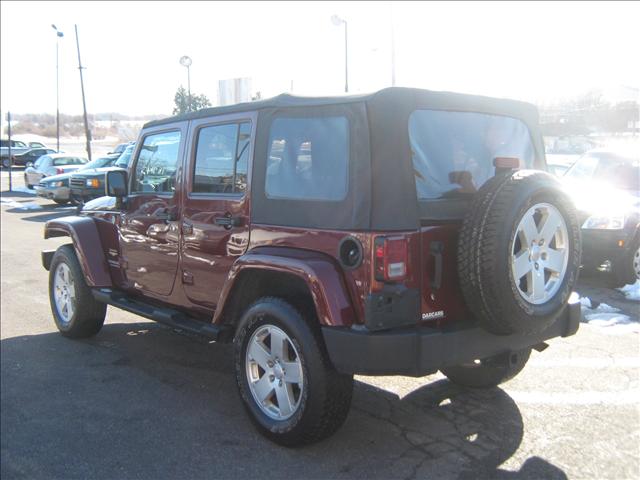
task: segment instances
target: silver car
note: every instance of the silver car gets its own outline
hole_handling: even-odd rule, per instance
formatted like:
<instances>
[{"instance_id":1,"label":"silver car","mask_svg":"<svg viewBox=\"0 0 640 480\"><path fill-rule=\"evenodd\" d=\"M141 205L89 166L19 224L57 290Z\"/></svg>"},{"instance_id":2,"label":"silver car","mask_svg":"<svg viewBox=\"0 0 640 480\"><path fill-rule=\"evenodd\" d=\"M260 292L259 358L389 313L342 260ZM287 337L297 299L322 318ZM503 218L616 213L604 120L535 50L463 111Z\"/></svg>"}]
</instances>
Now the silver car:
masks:
<instances>
[{"instance_id":1,"label":"silver car","mask_svg":"<svg viewBox=\"0 0 640 480\"><path fill-rule=\"evenodd\" d=\"M76 170L83 165L87 163L87 159L85 158L74 156L67 154L61 153L57 154L42 155L33 165L27 167L24 172L25 185L31 189L41 181L45 177L71 172Z\"/></svg>"}]
</instances>

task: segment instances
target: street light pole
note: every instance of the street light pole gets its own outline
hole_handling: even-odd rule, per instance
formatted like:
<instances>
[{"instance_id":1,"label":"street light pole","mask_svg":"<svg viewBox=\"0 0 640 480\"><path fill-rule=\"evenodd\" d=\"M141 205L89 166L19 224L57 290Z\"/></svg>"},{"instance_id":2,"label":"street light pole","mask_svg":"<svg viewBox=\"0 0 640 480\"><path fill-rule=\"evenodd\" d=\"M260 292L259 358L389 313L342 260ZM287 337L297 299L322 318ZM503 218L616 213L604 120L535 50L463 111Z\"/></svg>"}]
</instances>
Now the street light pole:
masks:
<instances>
[{"instance_id":1,"label":"street light pole","mask_svg":"<svg viewBox=\"0 0 640 480\"><path fill-rule=\"evenodd\" d=\"M343 19L337 15L333 15L331 18L332 23L337 26L344 24L345 46L345 92L348 93L348 36L347 21Z\"/></svg>"},{"instance_id":2,"label":"street light pole","mask_svg":"<svg viewBox=\"0 0 640 480\"><path fill-rule=\"evenodd\" d=\"M63 37L63 32L58 30L55 24L51 24L52 28L56 31L56 124L57 152L61 151L60 150L60 132L59 99L59 39Z\"/></svg>"},{"instance_id":3,"label":"street light pole","mask_svg":"<svg viewBox=\"0 0 640 480\"><path fill-rule=\"evenodd\" d=\"M186 67L187 71L188 81L188 109L189 113L191 111L192 103L191 99L190 80L190 67L192 63L192 59L188 56L182 56L180 59L180 64L185 67Z\"/></svg>"}]
</instances>

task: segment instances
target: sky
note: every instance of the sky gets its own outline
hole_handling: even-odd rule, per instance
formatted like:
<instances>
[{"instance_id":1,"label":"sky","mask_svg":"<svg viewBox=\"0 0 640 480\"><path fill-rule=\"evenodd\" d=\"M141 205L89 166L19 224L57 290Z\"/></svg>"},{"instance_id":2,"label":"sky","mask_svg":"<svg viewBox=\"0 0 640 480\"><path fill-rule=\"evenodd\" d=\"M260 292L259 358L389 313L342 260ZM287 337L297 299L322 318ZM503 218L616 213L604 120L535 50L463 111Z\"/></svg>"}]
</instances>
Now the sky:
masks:
<instances>
[{"instance_id":1,"label":"sky","mask_svg":"<svg viewBox=\"0 0 640 480\"><path fill-rule=\"evenodd\" d=\"M54 24L65 34L59 43L60 112L79 115L82 109L74 26L78 26L88 113L116 112L129 115L171 114L176 88L187 85L187 71L178 61L183 54L191 57L191 92L206 95L216 104L219 80L251 76L253 89L265 97L288 91L302 95L340 95L344 89L344 26L335 26L330 19L334 13L347 21L350 92L371 92L391 85L391 45L394 38L396 85L513 98L541 103L577 95L591 88L624 86L640 87L640 3L636 2L425 2L234 2L16 2L3 0L0 4L0 111L19 113L56 113L56 34L50 24Z\"/></svg>"}]
</instances>

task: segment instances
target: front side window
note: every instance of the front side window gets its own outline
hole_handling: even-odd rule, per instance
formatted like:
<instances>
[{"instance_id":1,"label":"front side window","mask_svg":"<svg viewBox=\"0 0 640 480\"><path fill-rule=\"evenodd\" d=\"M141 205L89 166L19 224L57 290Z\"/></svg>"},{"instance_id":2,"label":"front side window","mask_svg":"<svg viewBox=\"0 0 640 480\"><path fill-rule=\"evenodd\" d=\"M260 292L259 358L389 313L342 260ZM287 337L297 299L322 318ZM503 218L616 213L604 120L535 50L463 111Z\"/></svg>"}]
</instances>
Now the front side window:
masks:
<instances>
[{"instance_id":1,"label":"front side window","mask_svg":"<svg viewBox=\"0 0 640 480\"><path fill-rule=\"evenodd\" d=\"M456 197L474 193L491 177L495 174L494 159L498 157L511 157L520 159L520 168L533 168L534 151L529 130L523 122L511 117L468 112L460 112L429 110L415 110L409 118L409 135L417 193L419 200L425 200Z\"/></svg>"},{"instance_id":2,"label":"front side window","mask_svg":"<svg viewBox=\"0 0 640 480\"><path fill-rule=\"evenodd\" d=\"M153 193L174 193L176 186L176 175L178 164L178 157L181 135L180 131L171 131L146 136L140 149L135 168L132 186L132 192Z\"/></svg>"},{"instance_id":3,"label":"front side window","mask_svg":"<svg viewBox=\"0 0 640 480\"><path fill-rule=\"evenodd\" d=\"M315 118L278 118L272 122L270 134L265 189L268 198L338 201L346 197L348 181L349 159L349 124L346 117L317 117Z\"/></svg>"},{"instance_id":4,"label":"front side window","mask_svg":"<svg viewBox=\"0 0 640 480\"><path fill-rule=\"evenodd\" d=\"M53 166L57 166L78 165L87 163L86 159L75 157L58 157L53 160Z\"/></svg>"},{"instance_id":5,"label":"front side window","mask_svg":"<svg viewBox=\"0 0 640 480\"><path fill-rule=\"evenodd\" d=\"M196 154L192 189L193 193L242 193L246 191L251 129L251 124L247 122L204 127L200 129L198 133Z\"/></svg>"}]
</instances>

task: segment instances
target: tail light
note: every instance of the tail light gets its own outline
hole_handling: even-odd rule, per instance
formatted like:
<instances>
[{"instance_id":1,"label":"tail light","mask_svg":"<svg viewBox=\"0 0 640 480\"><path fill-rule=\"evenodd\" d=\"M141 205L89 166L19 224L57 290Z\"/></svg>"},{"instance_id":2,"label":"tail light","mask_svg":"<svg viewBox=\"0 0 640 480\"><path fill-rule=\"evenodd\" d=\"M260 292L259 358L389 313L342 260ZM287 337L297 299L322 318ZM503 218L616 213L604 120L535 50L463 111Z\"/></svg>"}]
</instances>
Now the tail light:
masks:
<instances>
[{"instance_id":1,"label":"tail light","mask_svg":"<svg viewBox=\"0 0 640 480\"><path fill-rule=\"evenodd\" d=\"M56 168L56 174L62 174L64 173L64 169L62 168Z\"/></svg>"},{"instance_id":2,"label":"tail light","mask_svg":"<svg viewBox=\"0 0 640 480\"><path fill-rule=\"evenodd\" d=\"M374 272L375 280L381 282L394 282L402 280L406 278L408 274L408 240L404 237L384 237L380 236L375 238L374 243Z\"/></svg>"}]
</instances>

